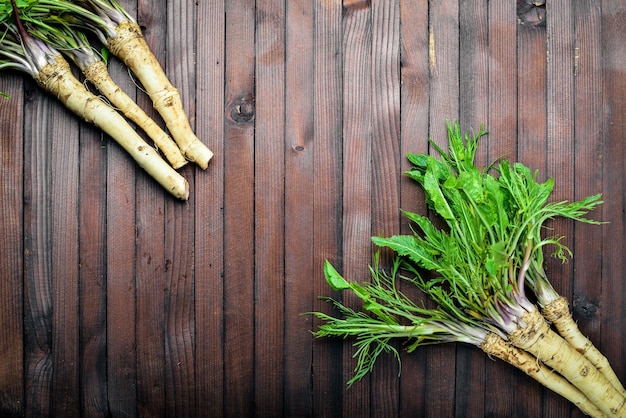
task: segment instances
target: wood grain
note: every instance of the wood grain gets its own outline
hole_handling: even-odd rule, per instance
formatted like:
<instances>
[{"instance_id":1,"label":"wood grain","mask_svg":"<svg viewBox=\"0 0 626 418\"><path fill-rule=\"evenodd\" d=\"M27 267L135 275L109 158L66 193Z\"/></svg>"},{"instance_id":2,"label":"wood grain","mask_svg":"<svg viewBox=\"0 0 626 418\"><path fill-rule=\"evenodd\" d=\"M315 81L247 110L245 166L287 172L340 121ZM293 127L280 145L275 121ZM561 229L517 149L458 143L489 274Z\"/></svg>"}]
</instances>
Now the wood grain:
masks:
<instances>
[{"instance_id":1,"label":"wood grain","mask_svg":"<svg viewBox=\"0 0 626 418\"><path fill-rule=\"evenodd\" d=\"M3 326L0 341L0 351L5 354L0 366L0 415L25 415L25 401L23 387L26 373L24 365L24 307L25 293L23 284L25 275L23 230L24 220L24 207L23 198L24 194L23 171L24 164L23 127L21 123L7 123L3 121L16 121L21 120L25 101L23 77L18 74L5 72L0 79L0 91L9 97L1 99L0 112L4 134L0 152L0 203L2 218L0 225L0 245L3 250L0 256L0 322Z\"/></svg>"},{"instance_id":2,"label":"wood grain","mask_svg":"<svg viewBox=\"0 0 626 418\"><path fill-rule=\"evenodd\" d=\"M167 416L194 416L202 413L197 408L195 374L195 325L194 310L196 302L195 297L194 257L195 227L194 217L195 205L177 205L169 199L165 208L165 257L166 263L164 296L165 312L165 364ZM180 24L179 22L193 22L196 18L196 4L192 2L166 2L167 8L151 6L155 14L164 9L168 20L167 25L165 49L165 69L169 78L179 90L183 104L191 123L195 128L196 112L195 108L196 60L196 50L187 46L195 44L195 29L192 25ZM189 180L191 190L195 188L192 165L188 164L180 172ZM172 264L167 265L169 259Z\"/></svg>"},{"instance_id":3,"label":"wood grain","mask_svg":"<svg viewBox=\"0 0 626 418\"><path fill-rule=\"evenodd\" d=\"M372 1L371 6L371 53L372 57L371 68L371 106L372 110L371 119L371 208L372 212L371 227L371 235L391 235L400 233L400 213L398 209L400 204L400 67L400 6L398 2L382 1ZM399 381L393 378L398 376L399 367L394 356L386 356L381 359L380 366L372 374L371 390L373 394L371 412L375 416L397 416L397 405L399 398ZM382 251L381 260L386 266L392 259L390 252Z\"/></svg>"},{"instance_id":4,"label":"wood grain","mask_svg":"<svg viewBox=\"0 0 626 418\"><path fill-rule=\"evenodd\" d=\"M491 38L490 21L497 21L500 16L490 12L489 2L464 2L463 7L464 12L459 15L459 48L462 52L459 57L459 101L459 122L463 130L474 129L477 134L481 125L490 126L490 99L495 89L491 89L491 82L499 81L496 74L500 74L500 63L496 52L491 49ZM480 417L485 416L485 398L489 396L485 387L472 385L472 382L485 380L487 369L491 364L481 350L476 347L462 344L457 346L456 359L455 416ZM480 147L475 159L479 165L485 166L489 164L488 151L494 142L487 137L482 139L484 145Z\"/></svg>"},{"instance_id":5,"label":"wood grain","mask_svg":"<svg viewBox=\"0 0 626 418\"><path fill-rule=\"evenodd\" d=\"M106 198L107 148L102 146L100 132L92 127L81 126L80 131L81 142L79 160L80 167L78 191L79 231L78 241L79 255L79 295L80 311L79 322L80 352L81 411L84 416L103 417L108 414L107 389L108 384L106 355L107 345L107 293L106 222L107 211Z\"/></svg>"},{"instance_id":6,"label":"wood grain","mask_svg":"<svg viewBox=\"0 0 626 418\"><path fill-rule=\"evenodd\" d=\"M140 400L137 395L136 309L136 209L137 205L136 192L136 179L141 176L121 149L113 144L109 138L102 137L103 144L107 147L107 184L106 255L107 259L106 298L107 350L106 354L109 410L111 414L133 416L137 416ZM109 64L109 71L116 82L126 91L133 91L133 82L124 66L116 59ZM131 13L137 14L137 3L125 3Z\"/></svg>"},{"instance_id":7,"label":"wood grain","mask_svg":"<svg viewBox=\"0 0 626 418\"><path fill-rule=\"evenodd\" d=\"M372 247L370 243L372 219L372 126L371 122L373 110L371 106L372 94L371 64L372 56L371 31L371 8L348 8L344 18L343 47L343 166L343 265L337 266L348 280L363 281L368 279L367 267L371 260ZM366 376L363 380L348 389L344 386L342 397L342 411L344 415L365 416L371 415L370 376ZM354 357L356 349L350 345L344 347L343 358L344 378L346 382L353 376L356 363ZM356 309L360 308L361 302L354 294L343 295L344 303Z\"/></svg>"},{"instance_id":8,"label":"wood grain","mask_svg":"<svg viewBox=\"0 0 626 418\"><path fill-rule=\"evenodd\" d=\"M166 255L164 222L166 215L165 201L163 195L155 188L148 186L150 178L137 178L136 209L136 268L135 278L136 298L136 323L135 338L138 349L136 358L137 376L137 408L139 416L158 416L169 408L168 396L168 383L170 364L166 356L167 308L165 300L169 290L167 276L172 267L172 263L167 261L170 257ZM164 53L166 41L166 15L157 13L157 9L166 7L166 2L137 2L137 17L147 42L163 68L167 67L168 61ZM161 122L154 112L149 98L141 91L134 91L137 102L150 111L150 116L155 120Z\"/></svg>"},{"instance_id":9,"label":"wood grain","mask_svg":"<svg viewBox=\"0 0 626 418\"><path fill-rule=\"evenodd\" d=\"M603 141L602 131L603 119L602 56L600 12L600 5L581 2L574 2L573 9L575 32L574 65L574 134L573 145L575 158L574 199L580 199L603 191L602 151ZM571 284L570 309L581 331L592 341L601 342L602 314L598 314L602 297L602 266L603 238L606 226L575 224L573 229L575 238L570 246L576 255L572 263L573 279ZM588 215L593 219L602 220L602 208Z\"/></svg>"},{"instance_id":10,"label":"wood grain","mask_svg":"<svg viewBox=\"0 0 626 418\"><path fill-rule=\"evenodd\" d=\"M28 185L24 192L25 203L24 212L24 233L27 237L24 241L25 262L24 282L25 336L24 358L25 366L25 401L36 414L51 415L52 375L52 292L50 279L51 275L51 222L50 179L49 164L50 144L45 133L49 127L50 118L63 114L50 97L37 95L32 91L37 87L31 82L28 87L34 97L25 107L24 118L26 122L25 135L28 139L24 145L24 162L27 169L24 176Z\"/></svg>"},{"instance_id":11,"label":"wood grain","mask_svg":"<svg viewBox=\"0 0 626 418\"><path fill-rule=\"evenodd\" d=\"M429 54L429 121L428 134L431 139L440 146L446 147L447 139L446 120L452 121L459 119L459 94L460 90L459 69L460 56L459 45L459 4L452 2L434 2L429 5L429 18L428 22L429 38L428 48ZM456 370L456 346L447 344L435 347L424 347L426 358L424 377L428 383L426 394L428 400L425 404L424 416L429 417L453 416L455 404L447 401L455 389ZM448 364L449 367L442 368L441 364Z\"/></svg>"},{"instance_id":12,"label":"wood grain","mask_svg":"<svg viewBox=\"0 0 626 418\"><path fill-rule=\"evenodd\" d=\"M179 171L190 182L191 198L185 203L173 200L106 135L75 118L25 76L9 70L0 73L0 90L11 98L0 98L1 139L0 308L0 415L88 417L188 416L495 417L581 417L576 409L517 370L466 345L428 346L408 354L400 341L401 370L392 355L381 356L372 373L348 389L356 362L352 340L315 339L311 334L320 321L306 312L338 313L321 297L332 297L360 309L359 299L330 290L321 269L327 259L351 280L368 281L373 248L370 236L411 232L399 209L428 214L421 190L402 173L410 167L405 154L431 152L427 139L446 145L446 120L459 120L464 131L484 123L489 132L477 156L484 165L502 157L539 170L539 179L555 178L555 199L575 200L601 192L605 203L590 216L610 223L603 225L583 225L561 220L550 224L574 251L574 260L564 265L550 258L547 267L555 287L568 298L578 325L607 356L620 377L626 377L623 343L624 316L624 135L626 48L623 44L626 10L619 2L556 1L516 8L516 3L460 0L455 2L394 0L350 1L323 0L207 1L123 0L123 4L138 21L151 48L178 90L197 135L216 153L206 171L188 164ZM109 59L111 76L163 127L149 99L117 59ZM406 282L401 290L419 301L423 296ZM392 256L386 252L381 260L387 267Z\"/></svg>"},{"instance_id":13,"label":"wood grain","mask_svg":"<svg viewBox=\"0 0 626 418\"><path fill-rule=\"evenodd\" d=\"M284 384L285 310L284 304L276 304L277 300L286 300L285 289L285 115L285 35L286 4L281 1L265 1L256 4L256 87L255 152L254 156L255 164L255 250L254 254L255 274L255 411L259 416L284 415Z\"/></svg>"},{"instance_id":14,"label":"wood grain","mask_svg":"<svg viewBox=\"0 0 626 418\"><path fill-rule=\"evenodd\" d=\"M227 1L225 10L226 20L225 81L226 85L225 96L227 122L224 137L224 188L228 191L224 196L224 238L223 247L224 269L224 335L225 353L224 364L225 416L247 416L253 413L255 404L254 351L255 332L254 327L254 280L255 276L254 237L254 158L255 76L255 7L248 1Z\"/></svg>"},{"instance_id":15,"label":"wood grain","mask_svg":"<svg viewBox=\"0 0 626 418\"><path fill-rule=\"evenodd\" d=\"M519 24L517 28L517 88L518 92L517 103L518 113L516 149L517 153L517 160L539 171L538 178L543 182L546 178L547 112L546 84L547 80L546 39L546 25L533 26ZM504 396L517 399L522 398L538 400L529 405L533 414L541 414L542 409L541 400L542 394L540 388L520 373L516 377L516 385L519 385L518 394L514 393L512 388L505 386ZM504 374L503 380L508 379L504 370L500 374Z\"/></svg>"},{"instance_id":16,"label":"wood grain","mask_svg":"<svg viewBox=\"0 0 626 418\"><path fill-rule=\"evenodd\" d=\"M343 34L342 5L338 2L314 2L313 16L314 60L313 127L312 161L313 173L313 223L309 229L299 224L300 229L312 231L313 240L310 244L313 252L312 274L310 291L313 310L331 313L329 304L316 298L320 296L328 296L332 294L325 281L322 269L325 259L339 268L342 259L343 219L342 215L343 165L342 117L343 113L343 53ZM341 410L343 400L341 394L345 385L342 365L342 341L312 341L313 345L311 353L311 390L312 408L306 415L337 416ZM310 321L311 330L316 329L320 321ZM301 402L306 402L306 398L301 398Z\"/></svg>"},{"instance_id":17,"label":"wood grain","mask_svg":"<svg viewBox=\"0 0 626 418\"><path fill-rule=\"evenodd\" d=\"M283 416L308 416L313 412L312 380L308 378L312 369L312 353L314 340L309 335L313 328L312 317L303 313L314 311L313 304L316 296L310 280L306 282L297 278L304 277L314 278L318 267L314 263L314 247L315 237L313 231L302 225L314 225L316 217L315 200L316 181L314 168L316 139L315 110L315 92L318 87L315 81L314 2L304 1L291 1L286 3L284 19L280 22L285 25L284 54L285 83L284 98L284 107L276 107L285 112L284 129L284 140L281 144L284 150L284 173L277 173L278 177L284 176L284 276L277 285L284 288L284 332L283 337L284 375L284 407ZM300 341L297 349L290 342ZM273 132L282 132L277 126Z\"/></svg>"},{"instance_id":18,"label":"wood grain","mask_svg":"<svg viewBox=\"0 0 626 418\"><path fill-rule=\"evenodd\" d=\"M400 155L401 172L407 171L410 167L406 154L428 153L428 138L430 93L429 88L430 83L428 6L427 2L417 2L410 0L401 0L400 5L401 80L400 99L401 104L400 115ZM398 410L402 415L413 414L417 416L424 416L428 399L428 383L425 378L427 350L418 350L410 355L402 355L401 373L399 379L399 395ZM407 177L402 175L400 179L400 209L424 214L427 210L422 191ZM422 296L409 285L402 285L402 291L420 301ZM404 217L400 221L400 233L407 234L411 232L409 224Z\"/></svg>"},{"instance_id":19,"label":"wood grain","mask_svg":"<svg viewBox=\"0 0 626 418\"><path fill-rule=\"evenodd\" d=\"M209 416L221 416L225 410L225 392L224 295L224 217L224 150L226 146L223 140L225 129L225 42L225 2L198 2L196 31L197 45L201 45L202 53L196 52L196 66L204 70L196 72L196 104L197 108L196 133L214 152L214 156L206 171L196 176L195 187L195 237L194 249L195 301L195 374L197 409Z\"/></svg>"},{"instance_id":20,"label":"wood grain","mask_svg":"<svg viewBox=\"0 0 626 418\"><path fill-rule=\"evenodd\" d=\"M617 254L624 244L624 216L625 210L624 191L624 176L617 174L624 171L624 134L626 127L626 122L622 116L626 110L626 98L622 93L626 87L626 80L623 76L623 68L626 64L626 49L617 40L625 35L626 7L622 4L614 4L602 1L601 19L602 25L600 35L602 46L603 123L602 130L603 157L602 190L605 202L602 208L602 219L610 224L603 228L602 253L602 291L601 304L602 332L600 348L611 363L623 383L626 372L626 354L621 343L626 323L626 311L622 299L626 293L625 282L619 278L624 277L624 258Z\"/></svg>"}]
</instances>

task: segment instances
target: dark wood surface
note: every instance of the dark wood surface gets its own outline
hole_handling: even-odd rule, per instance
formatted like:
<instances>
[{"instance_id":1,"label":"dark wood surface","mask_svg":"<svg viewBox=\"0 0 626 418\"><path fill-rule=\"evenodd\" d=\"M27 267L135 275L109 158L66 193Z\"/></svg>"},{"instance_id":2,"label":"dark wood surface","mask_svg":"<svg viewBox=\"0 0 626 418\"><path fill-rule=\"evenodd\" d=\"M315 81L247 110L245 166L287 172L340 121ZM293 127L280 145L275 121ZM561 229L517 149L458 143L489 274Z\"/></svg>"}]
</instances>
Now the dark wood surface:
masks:
<instances>
[{"instance_id":1,"label":"dark wood surface","mask_svg":"<svg viewBox=\"0 0 626 418\"><path fill-rule=\"evenodd\" d=\"M622 1L548 0L546 5L521 8L514 1L447 1L381 0L341 2L336 0L123 1L123 5L137 15L147 40L181 94L197 134L216 154L206 172L189 165L180 170L192 185L190 201L183 203L168 196L112 141L72 115L21 73L2 72L0 90L11 98L0 98L1 143L0 200L0 416L59 417L332 416L355 417L578 417L579 411L523 374L467 345L430 346L402 356L401 376L395 358L383 355L372 373L349 389L345 386L355 365L351 341L315 340L310 333L318 323L302 312L330 309L317 297L333 295L323 280L322 263L327 258L349 278L365 279L372 252L370 236L409 231L398 209L425 211L420 191L400 173L408 167L404 154L428 152L427 137L445 144L445 119L459 119L464 130L484 124L490 133L479 152L482 163L504 156L540 170L539 178L555 177L555 199L578 199L601 191L606 201L593 215L609 224L595 227L560 220L551 225L574 251L574 259L565 265L549 259L547 269L556 288L569 299L580 327L605 353L622 379L626 379L626 297L624 167L626 121L626 3ZM109 66L114 78L156 118L144 93L136 88L124 67L113 58Z\"/></svg>"}]
</instances>

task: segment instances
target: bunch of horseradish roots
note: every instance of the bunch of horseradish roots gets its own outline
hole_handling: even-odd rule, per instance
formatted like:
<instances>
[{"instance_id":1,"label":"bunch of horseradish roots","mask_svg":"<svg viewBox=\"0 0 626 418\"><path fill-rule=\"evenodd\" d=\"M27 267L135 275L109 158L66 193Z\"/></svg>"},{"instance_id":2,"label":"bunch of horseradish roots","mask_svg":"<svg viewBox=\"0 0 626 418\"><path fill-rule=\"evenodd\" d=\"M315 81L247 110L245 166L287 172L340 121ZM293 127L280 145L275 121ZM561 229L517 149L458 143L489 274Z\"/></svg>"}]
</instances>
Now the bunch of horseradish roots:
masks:
<instances>
[{"instance_id":1,"label":"bunch of horseradish roots","mask_svg":"<svg viewBox=\"0 0 626 418\"><path fill-rule=\"evenodd\" d=\"M115 0L0 0L0 69L15 69L31 75L40 87L57 98L70 110L85 120L95 125L121 145L143 169L171 194L180 199L187 200L189 195L189 184L177 170L191 160L205 170L213 153L198 139L192 130L178 91L171 83L145 41L139 26L126 10ZM107 60L109 52L119 58L135 75L151 99L154 107L162 118L169 133L164 130L135 103L110 77L107 68ZM73 75L70 62L80 69L86 80L90 82L109 103L87 89L84 84ZM153 144L147 143L128 122L133 121L146 135Z\"/></svg>"},{"instance_id":2,"label":"bunch of horseradish roots","mask_svg":"<svg viewBox=\"0 0 626 418\"><path fill-rule=\"evenodd\" d=\"M626 417L625 390L607 359L580 331L573 319L566 299L559 295L548 279L544 266L543 247L553 247L555 256L565 260L573 254L562 242L562 236L544 236L547 221L559 217L595 224L600 223L584 217L588 212L601 203L599 194L574 202L548 202L554 186L552 178L543 183L537 182L537 174L520 163L501 161L481 170L474 164L479 139L486 133L481 129L477 135L462 135L457 124L448 123L448 152L430 141L440 158L424 154L408 154L412 168L405 174L422 187L431 217L404 211L411 224L411 234L372 238L378 249L369 270L372 278L363 283L347 280L327 261L324 266L325 281L336 291L350 291L363 306L357 310L348 303L326 297L340 312L336 317L323 312L313 312L322 322L314 333L318 337L334 336L354 339L356 364L355 375L347 384L354 383L369 372L381 353L390 352L400 359L392 340L404 340L408 353L423 345L450 342L460 342L477 346L490 356L508 362L570 401L586 414L596 417ZM414 285L418 293L435 303L415 302L405 294ZM391 252L392 263L384 269L379 261L380 251L384 248Z\"/></svg>"}]
</instances>

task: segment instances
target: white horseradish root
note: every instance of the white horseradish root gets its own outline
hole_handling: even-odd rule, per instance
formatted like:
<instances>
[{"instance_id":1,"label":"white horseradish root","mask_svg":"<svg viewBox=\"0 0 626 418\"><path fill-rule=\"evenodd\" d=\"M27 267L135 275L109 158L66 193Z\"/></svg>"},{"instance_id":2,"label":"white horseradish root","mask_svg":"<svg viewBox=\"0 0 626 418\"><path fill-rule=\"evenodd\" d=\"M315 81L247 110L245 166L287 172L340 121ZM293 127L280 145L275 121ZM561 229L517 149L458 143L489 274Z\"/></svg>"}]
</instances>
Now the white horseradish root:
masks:
<instances>
[{"instance_id":1,"label":"white horseradish root","mask_svg":"<svg viewBox=\"0 0 626 418\"><path fill-rule=\"evenodd\" d=\"M213 154L208 147L201 142L194 133L189 123L188 117L184 110L178 90L171 84L153 53L150 50L143 37L139 25L134 22L124 21L115 28L116 37L107 39L107 46L110 52L122 60L137 77L153 102L154 107L164 120L172 137L179 147L185 157L199 165L202 169L206 169Z\"/></svg>"},{"instance_id":2,"label":"white horseradish root","mask_svg":"<svg viewBox=\"0 0 626 418\"><path fill-rule=\"evenodd\" d=\"M67 62L59 54L54 64L48 64L40 70L35 79L43 89L57 98L70 110L88 122L95 125L121 145L143 169L171 194L180 199L187 200L189 195L189 185L185 179L160 157L158 153L142 139L120 114L86 89L82 83L74 77Z\"/></svg>"}]
</instances>

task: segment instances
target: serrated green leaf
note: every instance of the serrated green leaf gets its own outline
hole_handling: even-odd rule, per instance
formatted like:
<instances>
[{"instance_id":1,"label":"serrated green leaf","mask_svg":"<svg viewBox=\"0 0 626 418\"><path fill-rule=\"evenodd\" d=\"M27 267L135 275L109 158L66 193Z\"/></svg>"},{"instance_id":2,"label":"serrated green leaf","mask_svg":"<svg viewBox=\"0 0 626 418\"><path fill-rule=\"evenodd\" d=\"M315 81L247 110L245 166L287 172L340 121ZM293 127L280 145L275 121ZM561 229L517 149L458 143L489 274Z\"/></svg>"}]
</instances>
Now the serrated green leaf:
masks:
<instances>
[{"instance_id":1,"label":"serrated green leaf","mask_svg":"<svg viewBox=\"0 0 626 418\"><path fill-rule=\"evenodd\" d=\"M427 155L423 154L413 154L409 153L408 155L407 153L407 158L412 165L419 169L421 169L425 170L427 166L426 161L428 157Z\"/></svg>"},{"instance_id":2,"label":"serrated green leaf","mask_svg":"<svg viewBox=\"0 0 626 418\"><path fill-rule=\"evenodd\" d=\"M337 271L327 259L324 264L324 274L327 282L332 289L338 291L350 289L350 285Z\"/></svg>"},{"instance_id":3,"label":"serrated green leaf","mask_svg":"<svg viewBox=\"0 0 626 418\"><path fill-rule=\"evenodd\" d=\"M434 210L443 218L447 220L451 220L454 219L454 215L441 189L439 178L442 178L442 167L432 158L428 160L428 169L424 177L424 189L427 194L427 198L432 204Z\"/></svg>"},{"instance_id":4,"label":"serrated green leaf","mask_svg":"<svg viewBox=\"0 0 626 418\"><path fill-rule=\"evenodd\" d=\"M480 174L477 170L463 171L458 177L456 187L464 192L470 200L476 203L482 202L484 199L484 191L483 182L481 178Z\"/></svg>"},{"instance_id":5,"label":"serrated green leaf","mask_svg":"<svg viewBox=\"0 0 626 418\"><path fill-rule=\"evenodd\" d=\"M409 178L417 182L418 184L423 185L424 179L424 173L423 171L415 170L411 170L404 173Z\"/></svg>"},{"instance_id":6,"label":"serrated green leaf","mask_svg":"<svg viewBox=\"0 0 626 418\"><path fill-rule=\"evenodd\" d=\"M437 258L442 254L436 247L430 245L431 243L409 235L398 235L387 238L379 237L371 238L375 244L381 247L387 247L391 249L399 255L408 257L419 266L428 270L437 270L441 268Z\"/></svg>"}]
</instances>

